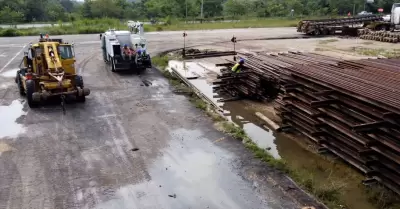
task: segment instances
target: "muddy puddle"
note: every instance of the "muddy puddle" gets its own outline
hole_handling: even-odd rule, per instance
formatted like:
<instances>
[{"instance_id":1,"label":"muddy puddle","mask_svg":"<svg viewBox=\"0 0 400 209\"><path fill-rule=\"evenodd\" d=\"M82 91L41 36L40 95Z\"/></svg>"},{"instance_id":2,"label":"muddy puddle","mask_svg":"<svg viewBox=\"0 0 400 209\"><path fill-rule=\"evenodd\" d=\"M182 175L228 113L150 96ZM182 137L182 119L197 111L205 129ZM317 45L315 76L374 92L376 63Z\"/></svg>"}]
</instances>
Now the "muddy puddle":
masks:
<instances>
[{"instance_id":1,"label":"muddy puddle","mask_svg":"<svg viewBox=\"0 0 400 209\"><path fill-rule=\"evenodd\" d=\"M278 209L276 201L269 203L269 198L275 198L275 196L262 198L262 203L253 188L237 174L233 172L232 162L236 157L234 154L214 146L212 141L208 139L206 134L198 130L176 129L171 130L167 133L171 138L168 144L162 151L162 156L153 161L147 168L152 179L142 181L138 184L122 186L115 191L113 195L113 199L103 202L94 208L99 209L156 208L225 208L230 209L253 208L271 208L261 206L266 205L271 205Z\"/></svg>"},{"instance_id":2,"label":"muddy puddle","mask_svg":"<svg viewBox=\"0 0 400 209\"><path fill-rule=\"evenodd\" d=\"M0 119L1 117L0 124L0 139L6 137L15 137L24 132L25 130L22 124L17 123L17 119L26 114L26 111L23 110L23 103L19 100L14 100L10 105L4 106L0 106Z\"/></svg>"},{"instance_id":3,"label":"muddy puddle","mask_svg":"<svg viewBox=\"0 0 400 209\"><path fill-rule=\"evenodd\" d=\"M255 112L260 110L248 106L249 101L233 101L221 103L217 101L220 97L213 93L211 81L216 78L219 68L213 67L213 63L170 61L169 66L170 71L172 68L183 76L189 79L190 83L203 93L210 100L219 105L222 109L225 115L231 121L243 128L247 134L259 147L264 149L274 157L278 159L283 158L293 170L302 170L301 174L304 178L311 179L314 183L316 188L322 189L339 185L346 185L340 191L340 198L348 209L376 209L368 200L365 187L361 183L363 176L348 166L342 163L335 163L323 156L315 153L308 150L308 145L306 140L296 137L283 134L279 134L269 130L265 123L255 116Z\"/></svg>"}]
</instances>

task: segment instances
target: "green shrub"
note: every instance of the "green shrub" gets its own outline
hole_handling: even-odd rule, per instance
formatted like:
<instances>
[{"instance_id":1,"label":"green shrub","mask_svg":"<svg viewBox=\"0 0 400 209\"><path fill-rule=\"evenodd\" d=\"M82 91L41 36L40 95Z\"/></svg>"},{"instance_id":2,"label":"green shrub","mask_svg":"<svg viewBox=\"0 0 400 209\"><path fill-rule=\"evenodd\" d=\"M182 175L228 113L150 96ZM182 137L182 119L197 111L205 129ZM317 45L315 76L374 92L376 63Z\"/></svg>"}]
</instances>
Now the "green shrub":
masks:
<instances>
[{"instance_id":1,"label":"green shrub","mask_svg":"<svg viewBox=\"0 0 400 209\"><path fill-rule=\"evenodd\" d=\"M21 36L22 34L18 29L14 28L6 28L8 29L3 29L0 31L0 35L4 37L8 37Z\"/></svg>"},{"instance_id":2,"label":"green shrub","mask_svg":"<svg viewBox=\"0 0 400 209\"><path fill-rule=\"evenodd\" d=\"M164 25L171 25L172 24L172 20L170 16L168 16L165 18Z\"/></svg>"},{"instance_id":3,"label":"green shrub","mask_svg":"<svg viewBox=\"0 0 400 209\"><path fill-rule=\"evenodd\" d=\"M157 26L156 29L156 31L163 31L163 27L161 26Z\"/></svg>"}]
</instances>

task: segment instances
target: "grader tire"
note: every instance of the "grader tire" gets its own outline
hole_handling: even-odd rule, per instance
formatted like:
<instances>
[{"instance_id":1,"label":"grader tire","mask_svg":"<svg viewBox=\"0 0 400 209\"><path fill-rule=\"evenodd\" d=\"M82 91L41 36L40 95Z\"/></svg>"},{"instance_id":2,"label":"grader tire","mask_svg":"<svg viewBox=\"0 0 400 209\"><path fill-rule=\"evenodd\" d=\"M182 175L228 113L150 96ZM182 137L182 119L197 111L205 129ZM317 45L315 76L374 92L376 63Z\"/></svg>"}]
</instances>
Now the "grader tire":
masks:
<instances>
[{"instance_id":1,"label":"grader tire","mask_svg":"<svg viewBox=\"0 0 400 209\"><path fill-rule=\"evenodd\" d=\"M78 75L75 76L76 86L81 88L82 89L84 88L84 84L82 76ZM84 95L81 96L77 95L76 98L77 102L82 103L86 102L84 101L86 100Z\"/></svg>"},{"instance_id":2,"label":"grader tire","mask_svg":"<svg viewBox=\"0 0 400 209\"><path fill-rule=\"evenodd\" d=\"M115 62L113 58L111 58L111 64L110 62L111 66L111 70L112 72L116 72L115 67Z\"/></svg>"},{"instance_id":3,"label":"grader tire","mask_svg":"<svg viewBox=\"0 0 400 209\"><path fill-rule=\"evenodd\" d=\"M26 81L26 91L27 101L30 108L34 108L38 107L38 103L33 100L33 94L35 91L35 85L34 81L30 80Z\"/></svg>"},{"instance_id":4,"label":"grader tire","mask_svg":"<svg viewBox=\"0 0 400 209\"><path fill-rule=\"evenodd\" d=\"M17 71L16 79L15 79L18 86L19 91L20 95L24 96L25 94L25 90L22 83L20 75L20 73L21 72Z\"/></svg>"}]
</instances>

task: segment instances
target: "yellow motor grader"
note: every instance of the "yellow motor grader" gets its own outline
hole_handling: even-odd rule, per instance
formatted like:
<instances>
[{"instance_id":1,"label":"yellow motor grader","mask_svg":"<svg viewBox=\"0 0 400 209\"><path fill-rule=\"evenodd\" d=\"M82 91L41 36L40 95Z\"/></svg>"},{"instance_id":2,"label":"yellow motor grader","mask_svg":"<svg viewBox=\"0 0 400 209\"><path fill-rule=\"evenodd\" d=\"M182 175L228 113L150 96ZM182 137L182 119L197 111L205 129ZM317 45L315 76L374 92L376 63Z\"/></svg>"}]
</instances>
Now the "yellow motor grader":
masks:
<instances>
[{"instance_id":1,"label":"yellow motor grader","mask_svg":"<svg viewBox=\"0 0 400 209\"><path fill-rule=\"evenodd\" d=\"M42 34L38 42L30 45L28 51L24 53L24 56L16 75L15 81L18 85L19 90L21 95L26 95L29 107L34 108L51 97L60 97L64 115L65 113L65 107L64 105L67 98L73 98L79 102L85 102L85 96L90 95L90 90L84 87L82 76L76 74L75 63L75 57L73 48L73 44L64 43L61 39L49 39L47 35L44 39Z\"/></svg>"}]
</instances>

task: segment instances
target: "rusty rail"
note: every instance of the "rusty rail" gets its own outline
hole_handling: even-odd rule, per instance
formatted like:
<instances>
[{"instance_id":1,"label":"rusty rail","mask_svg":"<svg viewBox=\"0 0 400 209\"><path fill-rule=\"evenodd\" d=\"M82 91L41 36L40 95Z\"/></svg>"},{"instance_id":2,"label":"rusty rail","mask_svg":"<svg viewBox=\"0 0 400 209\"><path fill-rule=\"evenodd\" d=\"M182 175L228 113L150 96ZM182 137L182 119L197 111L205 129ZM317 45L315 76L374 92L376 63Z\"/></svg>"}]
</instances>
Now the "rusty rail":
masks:
<instances>
[{"instance_id":1,"label":"rusty rail","mask_svg":"<svg viewBox=\"0 0 400 209\"><path fill-rule=\"evenodd\" d=\"M229 68L235 63L225 64L228 68L221 71L220 81L215 83L216 89L249 98L262 100L266 98L275 101L275 108L277 113L282 119L283 126L289 127L303 134L322 148L326 148L339 157L365 174L369 180L375 179L400 195L400 139L400 59L369 59L348 61L310 53L297 53L293 52L273 54L263 52L256 55L239 55L246 58L246 68L238 75L233 76Z\"/></svg>"}]
</instances>

